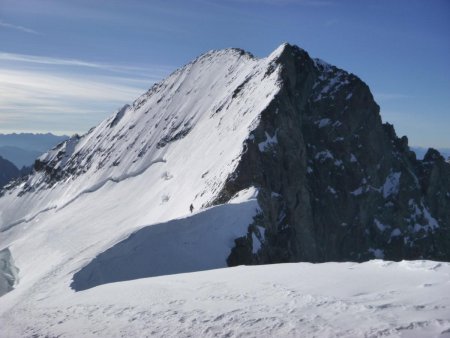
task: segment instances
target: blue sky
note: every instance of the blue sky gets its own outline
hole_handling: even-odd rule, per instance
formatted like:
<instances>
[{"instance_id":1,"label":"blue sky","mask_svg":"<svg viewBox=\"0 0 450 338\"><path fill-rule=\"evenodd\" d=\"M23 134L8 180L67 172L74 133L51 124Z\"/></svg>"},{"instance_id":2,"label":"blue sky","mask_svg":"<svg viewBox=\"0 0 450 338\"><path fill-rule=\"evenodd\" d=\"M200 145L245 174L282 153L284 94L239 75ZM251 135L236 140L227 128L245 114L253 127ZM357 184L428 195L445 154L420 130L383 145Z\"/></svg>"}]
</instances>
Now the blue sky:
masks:
<instances>
[{"instance_id":1,"label":"blue sky","mask_svg":"<svg viewBox=\"0 0 450 338\"><path fill-rule=\"evenodd\" d=\"M450 147L450 1L378 0L357 1L297 0L170 0L163 1L70 0L0 0L0 132L29 131L65 133L85 132L124 104L130 102L154 83L207 50L231 47L240 47L262 58L285 41L306 49L309 54L356 74L369 85L381 109L383 120L393 123L399 135L408 135L411 145L442 147Z\"/></svg>"}]
</instances>

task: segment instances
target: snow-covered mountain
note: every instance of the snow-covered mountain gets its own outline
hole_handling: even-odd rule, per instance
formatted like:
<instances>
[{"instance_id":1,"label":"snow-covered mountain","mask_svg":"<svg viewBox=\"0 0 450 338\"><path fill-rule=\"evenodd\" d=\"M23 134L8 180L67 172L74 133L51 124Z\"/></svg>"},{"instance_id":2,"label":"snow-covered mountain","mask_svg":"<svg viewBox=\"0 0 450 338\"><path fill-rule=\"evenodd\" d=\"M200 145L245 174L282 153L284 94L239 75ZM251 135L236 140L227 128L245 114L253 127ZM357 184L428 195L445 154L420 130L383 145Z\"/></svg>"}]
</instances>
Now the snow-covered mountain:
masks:
<instances>
[{"instance_id":1,"label":"snow-covered mountain","mask_svg":"<svg viewBox=\"0 0 450 338\"><path fill-rule=\"evenodd\" d=\"M357 77L317 59L312 59L304 50L284 43L266 58L258 59L238 48L208 52L177 71L81 137L74 136L40 157L31 176L2 190L0 201L0 293L12 291L0 298L0 320L6 321L23 316L37 306L50 307L47 297L56 300L102 284L140 278L217 268L229 265L301 261L353 260L361 261L373 258L401 259L406 258L450 259L450 167L436 151L430 149L422 162L409 150L406 137L398 139L392 126L382 123L377 106L367 86Z\"/></svg>"},{"instance_id":2,"label":"snow-covered mountain","mask_svg":"<svg viewBox=\"0 0 450 338\"><path fill-rule=\"evenodd\" d=\"M154 86L131 105L126 106L82 137L73 137L41 157L35 166L35 171L25 180L4 190L0 202L1 249L5 249L20 271L17 289L7 297L19 299L56 269L64 269L69 285L74 272L103 252L144 226L166 223L176 219L191 216L190 205L194 206L194 213L203 212L202 208L210 205L238 164L244 141L259 121L259 114L271 101L279 89L277 57L285 48L281 47L266 59L258 60L240 50L232 49L207 53L174 73L164 81ZM254 199L254 188L249 188L225 205L216 207L210 214L219 213L221 217L211 217L217 224L228 228L216 230L223 236L210 244L211 250L203 253L196 250L190 270L205 268L205 257L221 256L207 264L208 268L224 267L235 238L244 235L258 207ZM209 238L202 227L188 230L196 241ZM193 246L181 238L180 245ZM155 260L165 258L158 255Z\"/></svg>"}]
</instances>

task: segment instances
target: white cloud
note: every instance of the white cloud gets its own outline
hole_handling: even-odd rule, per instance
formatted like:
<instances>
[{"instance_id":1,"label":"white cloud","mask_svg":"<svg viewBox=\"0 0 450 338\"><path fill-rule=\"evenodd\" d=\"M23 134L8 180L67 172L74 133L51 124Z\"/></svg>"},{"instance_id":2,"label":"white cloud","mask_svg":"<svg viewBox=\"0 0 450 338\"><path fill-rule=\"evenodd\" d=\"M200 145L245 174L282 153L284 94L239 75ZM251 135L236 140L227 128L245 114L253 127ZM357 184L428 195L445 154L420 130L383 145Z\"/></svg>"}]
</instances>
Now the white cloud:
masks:
<instances>
[{"instance_id":1,"label":"white cloud","mask_svg":"<svg viewBox=\"0 0 450 338\"><path fill-rule=\"evenodd\" d=\"M59 122L61 130L70 126L63 126L67 123L66 115L76 116L89 115L92 120L83 121L87 124L83 129L88 128L124 104L132 101L154 83L150 80L147 85L136 86L135 83L127 84L120 78L116 80L112 77L86 77L80 78L74 75L57 75L33 71L9 70L0 68L1 75L0 80L0 124L14 125L14 122L21 123L35 120L37 116L52 123Z\"/></svg>"},{"instance_id":2,"label":"white cloud","mask_svg":"<svg viewBox=\"0 0 450 338\"><path fill-rule=\"evenodd\" d=\"M0 27L3 27L16 30L27 33L32 34L38 35L40 33L32 29L18 25L16 25L2 21L1 19L0 22Z\"/></svg>"},{"instance_id":3,"label":"white cloud","mask_svg":"<svg viewBox=\"0 0 450 338\"><path fill-rule=\"evenodd\" d=\"M123 85L104 80L100 77L96 78L92 77L79 78L65 74L65 76L53 75L41 72L13 70L1 69L2 76L0 79L0 105L5 102L12 100L36 98L50 98L62 97L83 100L88 100L101 101L108 100L119 101L128 100L143 91L143 88Z\"/></svg>"},{"instance_id":4,"label":"white cloud","mask_svg":"<svg viewBox=\"0 0 450 338\"><path fill-rule=\"evenodd\" d=\"M62 130L78 132L84 132L123 105L131 102L155 83L167 75L172 68L161 66L154 66L142 67L85 61L81 60L19 54L0 52L0 129L12 131L28 130L43 131Z\"/></svg>"},{"instance_id":5,"label":"white cloud","mask_svg":"<svg viewBox=\"0 0 450 338\"><path fill-rule=\"evenodd\" d=\"M159 75L167 73L169 67L159 66L154 66L151 68L122 65L116 65L104 63L98 63L74 59L56 58L52 57L28 55L11 53L0 52L0 61L7 61L46 65L53 66L83 67L114 72L136 74L136 73L140 76L153 75L156 73Z\"/></svg>"}]
</instances>

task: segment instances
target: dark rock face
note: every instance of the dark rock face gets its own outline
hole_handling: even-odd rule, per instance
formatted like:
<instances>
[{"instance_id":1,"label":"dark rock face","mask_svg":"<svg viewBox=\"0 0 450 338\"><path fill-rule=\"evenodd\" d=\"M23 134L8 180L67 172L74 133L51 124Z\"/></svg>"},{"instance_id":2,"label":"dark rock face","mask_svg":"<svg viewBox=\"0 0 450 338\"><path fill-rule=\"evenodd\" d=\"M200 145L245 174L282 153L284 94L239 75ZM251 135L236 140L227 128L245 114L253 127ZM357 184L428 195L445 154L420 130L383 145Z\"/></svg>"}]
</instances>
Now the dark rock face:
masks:
<instances>
[{"instance_id":1,"label":"dark rock face","mask_svg":"<svg viewBox=\"0 0 450 338\"><path fill-rule=\"evenodd\" d=\"M450 261L450 166L437 151L430 149L422 162L409 150L407 137L398 138L392 125L382 123L379 110L367 85L355 76L318 60L312 60L306 52L295 46L286 45L282 54L274 61L283 65L281 91L263 113L259 124L244 145L244 154L235 173L230 176L215 203L226 202L235 192L252 185L260 189L258 200L262 210L246 236L236 240L236 245L227 261L229 265L302 261L318 262L351 260L360 261L376 258L395 260L421 258ZM260 229L265 229L264 244L257 253L252 253L252 236L261 236Z\"/></svg>"},{"instance_id":2,"label":"dark rock face","mask_svg":"<svg viewBox=\"0 0 450 338\"><path fill-rule=\"evenodd\" d=\"M1 188L13 179L19 177L20 175L20 170L12 163L7 160L0 157L0 188Z\"/></svg>"}]
</instances>

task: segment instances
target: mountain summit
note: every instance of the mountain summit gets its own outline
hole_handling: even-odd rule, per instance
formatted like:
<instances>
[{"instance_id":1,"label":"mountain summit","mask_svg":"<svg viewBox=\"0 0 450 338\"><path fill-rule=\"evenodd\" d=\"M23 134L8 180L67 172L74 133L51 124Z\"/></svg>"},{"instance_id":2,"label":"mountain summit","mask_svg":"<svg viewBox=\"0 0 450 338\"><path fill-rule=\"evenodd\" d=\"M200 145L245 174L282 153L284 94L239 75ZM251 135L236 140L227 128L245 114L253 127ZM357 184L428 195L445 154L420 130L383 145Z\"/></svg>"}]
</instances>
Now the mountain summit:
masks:
<instances>
[{"instance_id":1,"label":"mountain summit","mask_svg":"<svg viewBox=\"0 0 450 338\"><path fill-rule=\"evenodd\" d=\"M367 85L355 76L309 55L297 46L283 44L266 58L258 59L238 48L208 52L172 74L81 137L72 137L38 159L30 176L2 191L0 202L1 249L10 250L10 259L19 270L20 281L14 296L16 301L30 288L56 279L78 290L108 282L163 274L201 270L229 265L303 261L363 261L376 257L396 260L425 258L450 261L450 166L437 151L430 149L423 160L417 160L405 137L398 138L392 126L381 122L379 110Z\"/></svg>"}]
</instances>

